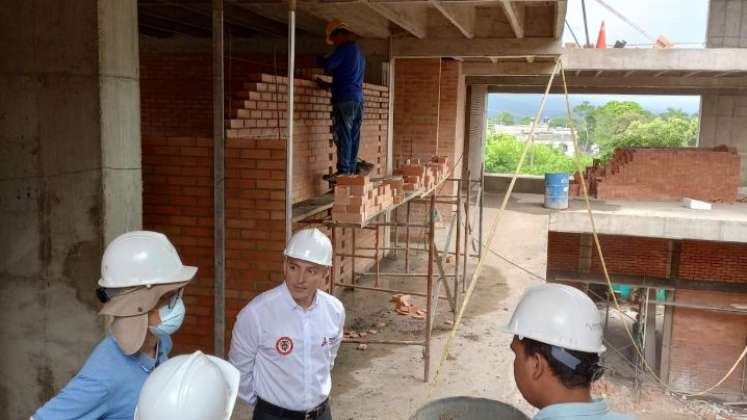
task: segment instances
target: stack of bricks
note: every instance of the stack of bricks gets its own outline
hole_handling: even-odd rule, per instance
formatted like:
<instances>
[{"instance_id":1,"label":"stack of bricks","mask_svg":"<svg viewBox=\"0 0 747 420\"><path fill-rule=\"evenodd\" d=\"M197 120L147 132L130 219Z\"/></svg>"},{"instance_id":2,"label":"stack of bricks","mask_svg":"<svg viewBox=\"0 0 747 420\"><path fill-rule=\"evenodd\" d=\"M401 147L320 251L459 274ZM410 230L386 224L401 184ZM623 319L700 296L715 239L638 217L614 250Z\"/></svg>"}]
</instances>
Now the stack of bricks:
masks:
<instances>
[{"instance_id":1,"label":"stack of bricks","mask_svg":"<svg viewBox=\"0 0 747 420\"><path fill-rule=\"evenodd\" d=\"M597 162L586 170L585 176L589 186L589 193L599 199L643 200L660 201L677 201L686 197L711 202L735 203L737 199L740 176L740 158L735 150L721 146L712 149L692 148L631 148L617 149L606 166L602 166ZM571 187L571 193L577 195L581 192L576 181Z\"/></svg>"},{"instance_id":2,"label":"stack of bricks","mask_svg":"<svg viewBox=\"0 0 747 420\"><path fill-rule=\"evenodd\" d=\"M414 191L422 188L427 191L432 189L441 182L448 176L448 158L445 156L434 156L429 163L422 164L419 159L410 159L406 160L404 165L402 165L398 168L398 172L402 174L404 179L403 189L406 191Z\"/></svg>"},{"instance_id":3,"label":"stack of bricks","mask_svg":"<svg viewBox=\"0 0 747 420\"><path fill-rule=\"evenodd\" d=\"M349 176L338 176L334 194L335 198L332 213L333 220L344 223L362 224L369 218L392 206L394 202L394 192L390 184L382 182L375 183L370 181L369 176L351 175Z\"/></svg>"}]
</instances>

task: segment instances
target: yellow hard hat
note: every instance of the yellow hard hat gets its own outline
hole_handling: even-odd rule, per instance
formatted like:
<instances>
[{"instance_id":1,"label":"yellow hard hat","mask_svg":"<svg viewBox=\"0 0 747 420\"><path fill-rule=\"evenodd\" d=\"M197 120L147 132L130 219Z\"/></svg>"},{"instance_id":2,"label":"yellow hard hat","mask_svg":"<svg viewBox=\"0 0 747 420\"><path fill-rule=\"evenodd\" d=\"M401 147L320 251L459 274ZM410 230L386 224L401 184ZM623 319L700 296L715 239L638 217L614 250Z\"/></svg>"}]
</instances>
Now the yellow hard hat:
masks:
<instances>
[{"instance_id":1,"label":"yellow hard hat","mask_svg":"<svg viewBox=\"0 0 747 420\"><path fill-rule=\"evenodd\" d=\"M335 19L327 23L325 30L326 36L326 40L327 44L332 45L333 43L330 37L332 33L336 30L341 29L349 29L347 24L337 19Z\"/></svg>"}]
</instances>

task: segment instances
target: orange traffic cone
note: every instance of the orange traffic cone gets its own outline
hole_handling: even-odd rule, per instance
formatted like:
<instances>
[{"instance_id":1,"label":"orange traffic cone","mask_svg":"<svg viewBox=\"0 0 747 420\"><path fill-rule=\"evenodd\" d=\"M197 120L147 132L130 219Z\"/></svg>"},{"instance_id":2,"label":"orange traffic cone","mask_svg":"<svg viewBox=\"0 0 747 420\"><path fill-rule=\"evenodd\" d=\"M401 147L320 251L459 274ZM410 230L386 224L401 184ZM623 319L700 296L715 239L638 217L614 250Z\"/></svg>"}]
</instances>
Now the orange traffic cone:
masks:
<instances>
[{"instance_id":1,"label":"orange traffic cone","mask_svg":"<svg viewBox=\"0 0 747 420\"><path fill-rule=\"evenodd\" d=\"M596 44L596 48L606 48L606 38L605 25L604 21L602 21L598 36L598 38Z\"/></svg>"}]
</instances>

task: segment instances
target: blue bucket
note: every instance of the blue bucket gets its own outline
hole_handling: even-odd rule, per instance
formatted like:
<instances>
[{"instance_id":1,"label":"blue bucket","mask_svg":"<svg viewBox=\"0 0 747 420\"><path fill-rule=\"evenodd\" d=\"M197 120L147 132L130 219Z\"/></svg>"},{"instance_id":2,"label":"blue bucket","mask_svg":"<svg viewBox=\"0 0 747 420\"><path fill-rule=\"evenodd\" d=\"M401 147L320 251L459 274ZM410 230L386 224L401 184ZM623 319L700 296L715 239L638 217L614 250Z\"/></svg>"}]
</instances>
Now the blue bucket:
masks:
<instances>
[{"instance_id":1,"label":"blue bucket","mask_svg":"<svg viewBox=\"0 0 747 420\"><path fill-rule=\"evenodd\" d=\"M552 209L564 209L568 208L569 187L569 176L565 173L545 173L545 186L544 207Z\"/></svg>"}]
</instances>

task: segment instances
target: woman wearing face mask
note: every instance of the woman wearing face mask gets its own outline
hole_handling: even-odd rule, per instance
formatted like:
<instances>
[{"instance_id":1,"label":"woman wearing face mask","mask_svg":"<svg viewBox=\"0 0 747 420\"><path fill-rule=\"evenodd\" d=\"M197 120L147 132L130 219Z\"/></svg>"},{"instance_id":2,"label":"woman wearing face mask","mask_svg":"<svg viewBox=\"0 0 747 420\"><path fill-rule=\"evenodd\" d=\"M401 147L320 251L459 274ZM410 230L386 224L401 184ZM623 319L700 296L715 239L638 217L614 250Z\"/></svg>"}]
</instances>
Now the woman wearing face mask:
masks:
<instances>
[{"instance_id":1,"label":"woman wearing face mask","mask_svg":"<svg viewBox=\"0 0 747 420\"><path fill-rule=\"evenodd\" d=\"M99 314L110 316L108 325L110 333L99 343L82 368L60 392L33 415L32 420L65 420L70 419L99 420L132 419L134 414L140 390L151 371L166 360L172 346L171 336L182 324L186 312L182 299L183 289L195 275L198 268L183 265L174 247L164 235L154 232L136 231L123 234L111 242L104 253L97 295L104 304Z\"/></svg>"}]
</instances>

